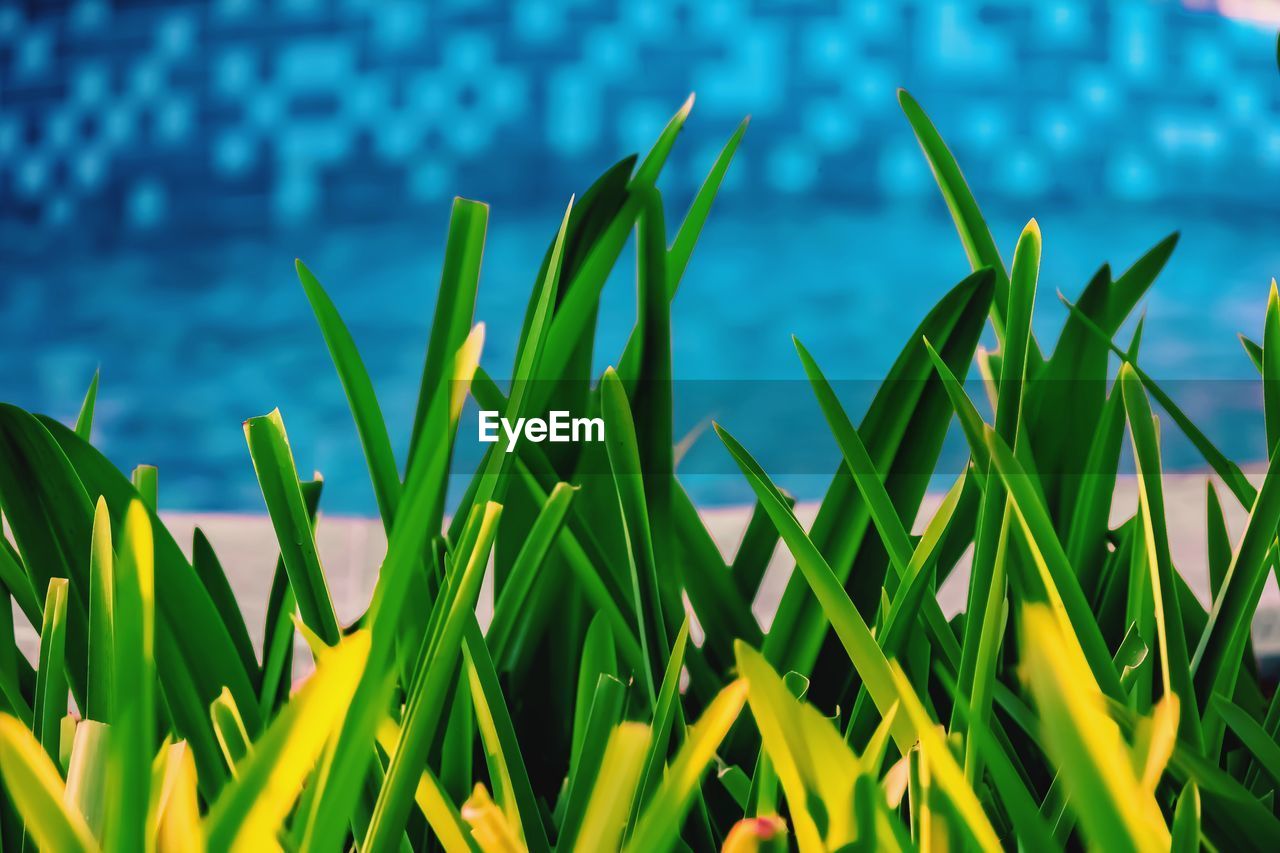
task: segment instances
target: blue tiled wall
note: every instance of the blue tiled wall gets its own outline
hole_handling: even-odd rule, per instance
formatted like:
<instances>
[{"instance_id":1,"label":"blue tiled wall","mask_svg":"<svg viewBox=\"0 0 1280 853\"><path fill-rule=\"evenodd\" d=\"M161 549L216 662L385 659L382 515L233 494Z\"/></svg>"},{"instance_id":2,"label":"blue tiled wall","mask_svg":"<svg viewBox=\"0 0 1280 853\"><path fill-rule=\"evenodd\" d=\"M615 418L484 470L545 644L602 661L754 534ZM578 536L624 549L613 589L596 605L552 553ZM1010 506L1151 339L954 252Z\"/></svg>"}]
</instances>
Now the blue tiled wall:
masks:
<instances>
[{"instance_id":1,"label":"blue tiled wall","mask_svg":"<svg viewBox=\"0 0 1280 853\"><path fill-rule=\"evenodd\" d=\"M740 116L753 113L753 128L728 192L748 190L761 201L802 195L854 203L932 192L931 182L893 101L896 85L911 87L942 128L974 181L989 194L1071 200L1253 202L1260 174L1280 177L1280 103L1271 32L1168 2L889 0L449 0L425 4L388 0L212 0L208 4L87 0L65 3L0 1L0 208L5 229L115 238L385 217L462 192L512 204L570 191L565 174L585 180L621 154L644 146L690 90L699 96L694 120L673 162L671 180L682 190L694 184Z\"/></svg>"}]
</instances>

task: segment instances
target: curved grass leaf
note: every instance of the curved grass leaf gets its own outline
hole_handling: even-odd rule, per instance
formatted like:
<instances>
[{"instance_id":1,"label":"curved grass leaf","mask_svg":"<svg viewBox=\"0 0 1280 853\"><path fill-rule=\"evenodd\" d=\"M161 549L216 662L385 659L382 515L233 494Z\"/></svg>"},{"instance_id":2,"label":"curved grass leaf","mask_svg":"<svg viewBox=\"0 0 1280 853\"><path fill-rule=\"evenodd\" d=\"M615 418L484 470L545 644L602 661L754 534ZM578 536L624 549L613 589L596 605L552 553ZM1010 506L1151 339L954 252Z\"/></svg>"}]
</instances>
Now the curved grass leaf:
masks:
<instances>
[{"instance_id":1,"label":"curved grass leaf","mask_svg":"<svg viewBox=\"0 0 1280 853\"><path fill-rule=\"evenodd\" d=\"M612 730L600 762L600 769L589 801L586 806L581 829L572 839L574 843L573 850L587 853L591 851L619 849L627 818L627 808L640 781L651 739L649 726L638 723L622 723Z\"/></svg>"}]
</instances>

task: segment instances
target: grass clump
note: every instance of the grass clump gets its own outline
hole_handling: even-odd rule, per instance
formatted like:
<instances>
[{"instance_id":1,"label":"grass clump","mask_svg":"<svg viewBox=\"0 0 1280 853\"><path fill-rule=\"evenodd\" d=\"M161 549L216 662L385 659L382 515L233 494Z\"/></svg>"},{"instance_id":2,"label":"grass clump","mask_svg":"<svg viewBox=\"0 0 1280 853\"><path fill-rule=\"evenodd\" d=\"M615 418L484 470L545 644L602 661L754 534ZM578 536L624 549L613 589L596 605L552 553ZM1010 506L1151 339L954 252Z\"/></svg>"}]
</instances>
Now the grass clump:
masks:
<instances>
[{"instance_id":1,"label":"grass clump","mask_svg":"<svg viewBox=\"0 0 1280 853\"><path fill-rule=\"evenodd\" d=\"M732 561L724 560L674 471L669 308L746 123L732 135L673 236L655 182L693 103L679 110L646 157L621 160L569 207L538 271L506 391L478 366L485 331L473 319L488 208L456 201L409 449L402 468L356 346L319 280L300 262L297 270L350 404L389 544L367 612L344 626L330 597L313 532L323 484L299 478L279 412L245 422L248 449L280 546L261 648L256 648L215 552L198 531L188 559L157 517L155 469L121 475L89 442L97 377L75 427L0 405L0 503L11 536L0 538L0 585L42 637L35 668L16 650L12 618L0 619L0 832L6 849L184 849L708 850L1031 849L1276 849L1280 842L1274 792L1280 780L1280 706L1259 678L1248 631L1275 556L1280 480L1269 469L1257 487L1203 435L1139 364L1139 331L1123 346L1112 341L1168 259L1177 237L1165 239L1118 277L1104 265L1073 302L1060 338L1046 351L1032 333L1042 239L1032 220L1006 267L953 158L920 107L904 92L900 102L938 181L973 269L922 320L856 426L807 348L795 348L843 459L810 527L726 424L715 430L758 500L750 527ZM1211 609L1203 609L1172 562L1153 399L1201 452L1221 487L1209 486ZM466 397L513 420L563 408L604 418L606 442L567 447L491 445L447 523L445 493ZM624 350L593 386L592 343L601 289L635 232L639 318ZM1280 439L1280 301L1273 290L1260 345L1247 343L1264 381L1269 449ZM796 563L768 631L751 614L765 565L780 541ZM1138 512L1114 526L1109 516L1127 432L1139 488ZM967 610L948 620L934 594L972 548ZM964 470L942 471L939 451L954 417L970 449ZM918 536L911 532L932 475L954 482ZM295 634L308 642L316 670L296 691L289 685ZM967 395L964 380L975 360L994 407L990 424ZM1250 514L1238 544L1227 539L1221 501L1238 501ZM474 613L483 575L493 566L494 619L482 628ZM977 348L989 321L999 345L992 353Z\"/></svg>"}]
</instances>

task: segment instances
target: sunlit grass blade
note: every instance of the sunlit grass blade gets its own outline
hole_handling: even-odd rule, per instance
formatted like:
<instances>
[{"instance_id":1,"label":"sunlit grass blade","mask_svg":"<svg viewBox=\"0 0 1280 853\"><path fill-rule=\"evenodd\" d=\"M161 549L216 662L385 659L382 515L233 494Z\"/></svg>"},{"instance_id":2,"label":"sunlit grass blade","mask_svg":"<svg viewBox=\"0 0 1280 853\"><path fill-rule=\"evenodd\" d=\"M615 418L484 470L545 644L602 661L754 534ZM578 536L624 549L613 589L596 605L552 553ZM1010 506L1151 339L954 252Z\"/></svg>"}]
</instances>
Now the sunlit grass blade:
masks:
<instances>
[{"instance_id":1,"label":"sunlit grass blade","mask_svg":"<svg viewBox=\"0 0 1280 853\"><path fill-rule=\"evenodd\" d=\"M150 516L140 501L134 500L125 512L119 554L114 571L112 713L109 755L114 796L108 816L105 848L115 850L144 850L156 727L155 654L156 648L154 547Z\"/></svg>"},{"instance_id":2,"label":"sunlit grass blade","mask_svg":"<svg viewBox=\"0 0 1280 853\"><path fill-rule=\"evenodd\" d=\"M164 755L165 765L154 819L156 848L165 853L202 853L206 849L197 788L196 768L190 750L184 741L169 746Z\"/></svg>"},{"instance_id":3,"label":"sunlit grass blade","mask_svg":"<svg viewBox=\"0 0 1280 853\"><path fill-rule=\"evenodd\" d=\"M685 658L685 650L688 642L690 622L686 616L676 637L663 676L654 709L651 728L652 738L639 789L633 802L630 823L634 824L644 806L659 785L666 760L673 725L678 719L683 725L683 714L679 705L679 682Z\"/></svg>"},{"instance_id":4,"label":"sunlit grass blade","mask_svg":"<svg viewBox=\"0 0 1280 853\"><path fill-rule=\"evenodd\" d=\"M287 697L292 677L294 624L292 617L296 612L296 603L282 556L277 558L268 599L263 630L261 681L258 697L262 718L269 718L274 715L275 710ZM301 486L309 521L314 530L319 502L323 487L323 479L318 477L314 480L303 482Z\"/></svg>"},{"instance_id":5,"label":"sunlit grass blade","mask_svg":"<svg viewBox=\"0 0 1280 853\"><path fill-rule=\"evenodd\" d=\"M67 711L67 684L65 672L65 651L67 616L68 583L65 579L55 578L50 581L45 601L43 626L41 630L34 710L34 734L52 760L59 761L61 720Z\"/></svg>"},{"instance_id":6,"label":"sunlit grass blade","mask_svg":"<svg viewBox=\"0 0 1280 853\"><path fill-rule=\"evenodd\" d=\"M1262 365L1264 417L1267 441L1267 455L1271 457L1280 441L1280 295L1277 291L1276 280L1272 279L1264 323L1263 350Z\"/></svg>"},{"instance_id":7,"label":"sunlit grass blade","mask_svg":"<svg viewBox=\"0 0 1280 853\"><path fill-rule=\"evenodd\" d=\"M100 842L103 838L111 797L112 799L108 737L111 729L107 724L89 719L77 722L66 777L65 803L80 814L93 835Z\"/></svg>"},{"instance_id":8,"label":"sunlit grass blade","mask_svg":"<svg viewBox=\"0 0 1280 853\"><path fill-rule=\"evenodd\" d=\"M254 467L277 539L302 621L329 646L338 644L340 632L336 614L329 592L290 446L278 408L265 416L253 418L245 422L244 429Z\"/></svg>"},{"instance_id":9,"label":"sunlit grass blade","mask_svg":"<svg viewBox=\"0 0 1280 853\"><path fill-rule=\"evenodd\" d=\"M618 849L627 819L628 807L639 784L651 738L650 727L639 723L623 723L612 730L600 762L600 769L583 817L581 830L573 837L573 850L588 853L592 851Z\"/></svg>"},{"instance_id":10,"label":"sunlit grass blade","mask_svg":"<svg viewBox=\"0 0 1280 853\"><path fill-rule=\"evenodd\" d=\"M758 652L740 642L735 644L738 671L748 683L748 701L766 753L781 782L799 846L802 851L843 849L874 833L874 827L859 825L847 804L852 803L855 781L865 770L834 727L816 709L795 699L780 678Z\"/></svg>"},{"instance_id":11,"label":"sunlit grass blade","mask_svg":"<svg viewBox=\"0 0 1280 853\"><path fill-rule=\"evenodd\" d=\"M1091 844L1106 848L1167 851L1170 839L1153 796L1143 791L1128 759L1128 748L1114 722L1108 716L1098 684L1074 641L1066 636L1060 619L1043 603L1023 606L1021 621L1021 672L1037 702L1043 737L1058 770L1063 774L1073 794L1071 803Z\"/></svg>"},{"instance_id":12,"label":"sunlit grass blade","mask_svg":"<svg viewBox=\"0 0 1280 853\"><path fill-rule=\"evenodd\" d=\"M99 387L100 369L95 371L82 402L74 427L76 434L86 441L90 441L97 395Z\"/></svg>"},{"instance_id":13,"label":"sunlit grass blade","mask_svg":"<svg viewBox=\"0 0 1280 853\"><path fill-rule=\"evenodd\" d=\"M605 753L622 716L627 687L613 675L602 673L592 683L591 698L582 727L581 745L571 757L570 769L561 803L557 849L565 849L576 842L591 801L601 789L600 781ZM639 775L643 771L650 730L645 724L645 742L635 770L636 778L632 785L632 796L624 803L611 803L610 808L617 807L621 812L618 829L619 837L624 830Z\"/></svg>"},{"instance_id":14,"label":"sunlit grass blade","mask_svg":"<svg viewBox=\"0 0 1280 853\"><path fill-rule=\"evenodd\" d=\"M450 853L457 851L478 850L468 827L462 818L458 808L449 799L441 784L429 768L424 768L416 789L414 798L428 825L444 849ZM400 735L399 725L387 717L377 731L377 743L389 754L394 751Z\"/></svg>"},{"instance_id":15,"label":"sunlit grass blade","mask_svg":"<svg viewBox=\"0 0 1280 853\"><path fill-rule=\"evenodd\" d=\"M314 313L347 398L367 464L376 502L385 529L389 530L399 501L401 484L396 463L384 419L372 383L352 337L332 301L320 283L300 259L295 264L297 275ZM470 325L469 318L459 338L460 343Z\"/></svg>"},{"instance_id":16,"label":"sunlit grass blade","mask_svg":"<svg viewBox=\"0 0 1280 853\"><path fill-rule=\"evenodd\" d=\"M645 808L624 850L637 852L668 849L675 840L709 763L747 700L747 681L740 679L727 685L707 707L687 734L683 744L672 761L663 782Z\"/></svg>"},{"instance_id":17,"label":"sunlit grass blade","mask_svg":"<svg viewBox=\"0 0 1280 853\"><path fill-rule=\"evenodd\" d=\"M750 122L750 116L743 119L719 153L712 167L694 198L671 244L667 262L667 279L670 298L674 297L706 220L729 167Z\"/></svg>"},{"instance_id":18,"label":"sunlit grass blade","mask_svg":"<svg viewBox=\"0 0 1280 853\"><path fill-rule=\"evenodd\" d=\"M138 465L133 470L131 476L132 483L140 499L147 508L154 512L158 509L158 469L151 465Z\"/></svg>"},{"instance_id":19,"label":"sunlit grass blade","mask_svg":"<svg viewBox=\"0 0 1280 853\"><path fill-rule=\"evenodd\" d=\"M369 632L361 630L345 638L319 662L315 673L276 717L240 767L239 778L229 784L210 807L205 824L210 849L255 849L256 845L275 844L278 828L293 806L302 785L349 708L358 681L366 664L370 647Z\"/></svg>"},{"instance_id":20,"label":"sunlit grass blade","mask_svg":"<svg viewBox=\"0 0 1280 853\"><path fill-rule=\"evenodd\" d=\"M88 827L79 813L64 803L65 793L63 781L57 768L30 732L21 722L6 714L0 714L0 766L8 791L25 823L26 829L42 849L70 853L93 851L99 849Z\"/></svg>"}]
</instances>

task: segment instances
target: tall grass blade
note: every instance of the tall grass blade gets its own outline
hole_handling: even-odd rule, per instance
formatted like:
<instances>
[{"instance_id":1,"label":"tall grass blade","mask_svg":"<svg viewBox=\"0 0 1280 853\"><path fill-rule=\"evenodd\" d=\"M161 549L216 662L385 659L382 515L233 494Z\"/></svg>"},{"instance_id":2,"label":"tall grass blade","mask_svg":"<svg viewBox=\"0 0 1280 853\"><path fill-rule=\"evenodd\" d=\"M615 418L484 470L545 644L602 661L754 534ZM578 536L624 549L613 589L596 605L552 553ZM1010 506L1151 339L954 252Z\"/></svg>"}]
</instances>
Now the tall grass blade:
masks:
<instances>
[{"instance_id":1,"label":"tall grass blade","mask_svg":"<svg viewBox=\"0 0 1280 853\"><path fill-rule=\"evenodd\" d=\"M88 852L98 849L90 830L78 812L64 804L65 788L58 769L26 727L21 722L6 714L0 714L0 767L9 793L29 832L41 849L70 853Z\"/></svg>"}]
</instances>

